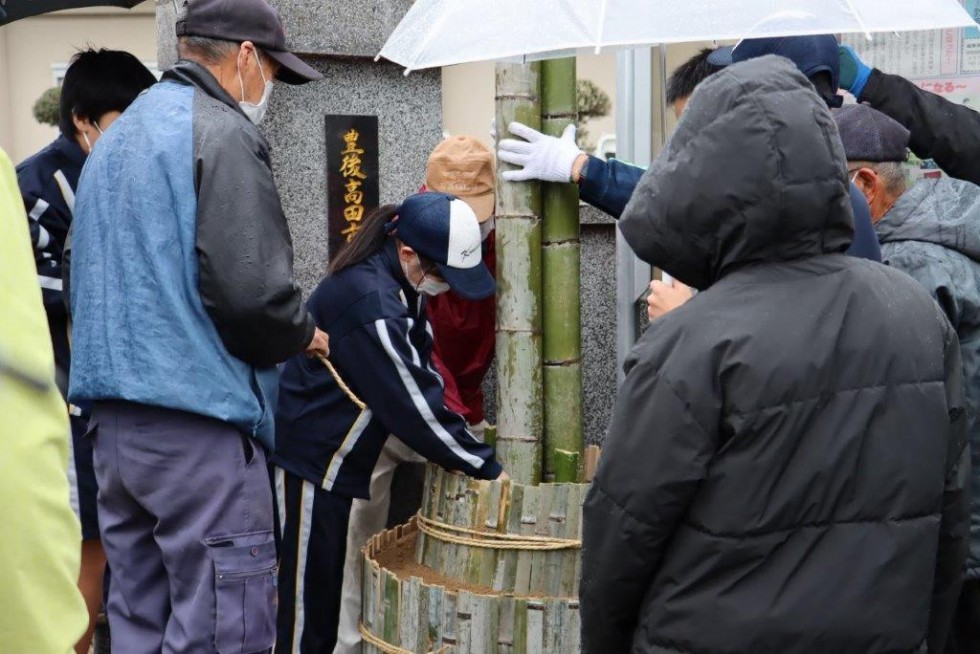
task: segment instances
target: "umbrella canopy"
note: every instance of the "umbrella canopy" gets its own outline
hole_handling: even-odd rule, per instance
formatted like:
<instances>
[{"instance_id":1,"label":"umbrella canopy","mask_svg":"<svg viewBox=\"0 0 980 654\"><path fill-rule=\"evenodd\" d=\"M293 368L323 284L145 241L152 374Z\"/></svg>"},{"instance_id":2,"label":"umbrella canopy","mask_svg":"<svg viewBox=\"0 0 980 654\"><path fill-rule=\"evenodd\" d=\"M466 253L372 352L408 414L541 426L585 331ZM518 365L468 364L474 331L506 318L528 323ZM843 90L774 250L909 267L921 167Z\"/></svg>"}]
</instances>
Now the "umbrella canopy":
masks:
<instances>
[{"instance_id":1,"label":"umbrella canopy","mask_svg":"<svg viewBox=\"0 0 980 654\"><path fill-rule=\"evenodd\" d=\"M129 9L140 3L144 0L0 0L0 26L25 18L55 11L96 6L114 6Z\"/></svg>"},{"instance_id":2,"label":"umbrella canopy","mask_svg":"<svg viewBox=\"0 0 980 654\"><path fill-rule=\"evenodd\" d=\"M485 60L530 60L566 56L582 51L706 40L731 40L752 37L823 34L887 32L977 26L957 0L739 0L541 0L416 0L378 55L412 70Z\"/></svg>"}]
</instances>

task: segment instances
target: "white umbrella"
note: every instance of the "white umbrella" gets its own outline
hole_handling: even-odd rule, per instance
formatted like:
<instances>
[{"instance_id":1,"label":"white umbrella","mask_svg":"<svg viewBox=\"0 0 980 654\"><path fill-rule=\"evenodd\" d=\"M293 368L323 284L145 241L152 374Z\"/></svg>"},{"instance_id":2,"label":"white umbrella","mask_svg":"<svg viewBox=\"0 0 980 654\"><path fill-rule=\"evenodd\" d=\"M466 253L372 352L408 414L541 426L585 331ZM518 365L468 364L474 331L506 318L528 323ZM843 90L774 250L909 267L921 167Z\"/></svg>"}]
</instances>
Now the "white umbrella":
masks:
<instances>
[{"instance_id":1,"label":"white umbrella","mask_svg":"<svg viewBox=\"0 0 980 654\"><path fill-rule=\"evenodd\" d=\"M571 55L581 51L706 40L732 40L750 37L853 33L891 32L977 26L957 0L503 0L416 0L378 55L413 70L486 60L532 60Z\"/></svg>"}]
</instances>

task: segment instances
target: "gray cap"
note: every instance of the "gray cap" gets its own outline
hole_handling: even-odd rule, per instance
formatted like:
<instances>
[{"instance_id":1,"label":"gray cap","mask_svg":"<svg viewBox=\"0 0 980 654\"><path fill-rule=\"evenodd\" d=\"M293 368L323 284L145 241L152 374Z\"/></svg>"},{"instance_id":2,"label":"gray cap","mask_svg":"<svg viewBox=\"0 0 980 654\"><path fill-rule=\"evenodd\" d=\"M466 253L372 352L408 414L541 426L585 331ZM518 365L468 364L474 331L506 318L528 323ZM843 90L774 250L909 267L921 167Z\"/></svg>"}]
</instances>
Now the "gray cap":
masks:
<instances>
[{"instance_id":1,"label":"gray cap","mask_svg":"<svg viewBox=\"0 0 980 654\"><path fill-rule=\"evenodd\" d=\"M288 50L286 46L286 33L277 11L264 0L186 0L184 4L186 12L176 23L176 36L196 36L238 42L250 41L281 66L276 77L287 84L298 85L322 79L322 75Z\"/></svg>"},{"instance_id":2,"label":"gray cap","mask_svg":"<svg viewBox=\"0 0 980 654\"><path fill-rule=\"evenodd\" d=\"M907 150L910 139L910 132L902 125L888 116L864 104L846 105L832 112L838 127L848 161L890 162L902 162L907 160L908 155Z\"/></svg>"}]
</instances>

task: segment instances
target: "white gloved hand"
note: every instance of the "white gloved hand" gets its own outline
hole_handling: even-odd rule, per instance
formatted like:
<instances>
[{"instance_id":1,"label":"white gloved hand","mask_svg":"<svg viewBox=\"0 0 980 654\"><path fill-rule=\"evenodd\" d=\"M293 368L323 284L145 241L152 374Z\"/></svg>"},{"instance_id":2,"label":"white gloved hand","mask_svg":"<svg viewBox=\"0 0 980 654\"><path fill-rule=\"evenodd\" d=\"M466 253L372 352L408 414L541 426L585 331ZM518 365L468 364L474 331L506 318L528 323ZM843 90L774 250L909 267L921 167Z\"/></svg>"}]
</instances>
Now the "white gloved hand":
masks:
<instances>
[{"instance_id":1,"label":"white gloved hand","mask_svg":"<svg viewBox=\"0 0 980 654\"><path fill-rule=\"evenodd\" d=\"M498 156L501 161L524 167L519 170L503 171L502 178L507 181L516 181L539 180L549 182L565 183L571 181L571 174L575 160L582 154L575 141L576 127L573 123L567 127L560 138L545 135L527 126L517 122L512 122L509 127L510 133L525 140L504 139L499 143Z\"/></svg>"}]
</instances>

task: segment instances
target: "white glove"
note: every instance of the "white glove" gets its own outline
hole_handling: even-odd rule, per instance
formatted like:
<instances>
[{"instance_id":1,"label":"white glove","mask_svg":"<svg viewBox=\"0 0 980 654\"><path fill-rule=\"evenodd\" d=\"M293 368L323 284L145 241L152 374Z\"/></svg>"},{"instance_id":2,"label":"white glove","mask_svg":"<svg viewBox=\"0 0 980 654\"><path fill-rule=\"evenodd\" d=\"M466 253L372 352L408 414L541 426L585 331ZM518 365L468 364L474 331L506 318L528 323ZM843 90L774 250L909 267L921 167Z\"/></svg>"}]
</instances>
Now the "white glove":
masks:
<instances>
[{"instance_id":1,"label":"white glove","mask_svg":"<svg viewBox=\"0 0 980 654\"><path fill-rule=\"evenodd\" d=\"M575 141L576 127L573 123L567 127L560 138L545 135L519 122L512 122L509 127L510 133L526 140L505 139L499 143L498 156L501 161L524 167L519 170L503 171L502 178L507 181L516 181L539 180L549 182L566 183L570 181L574 162L582 154Z\"/></svg>"}]
</instances>

